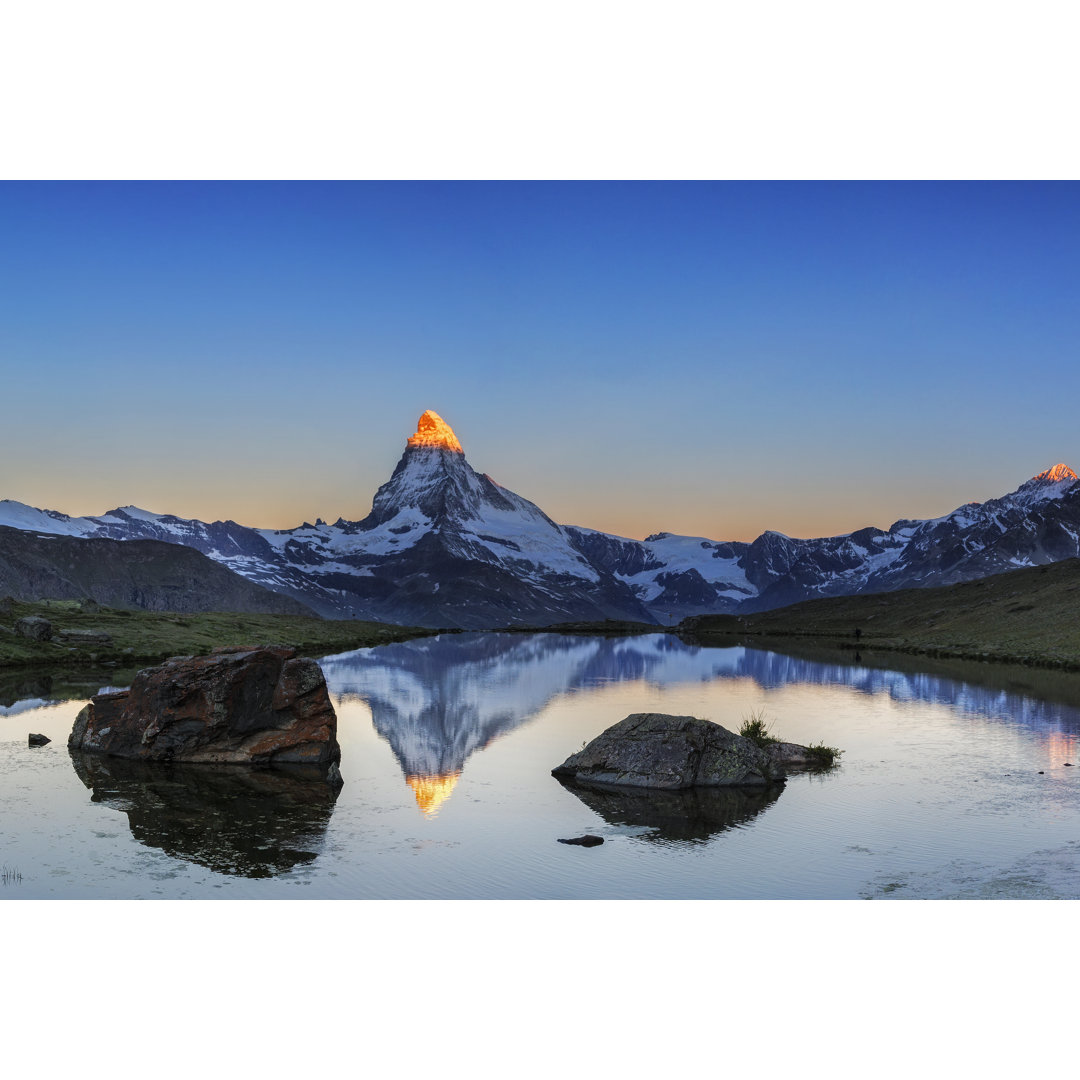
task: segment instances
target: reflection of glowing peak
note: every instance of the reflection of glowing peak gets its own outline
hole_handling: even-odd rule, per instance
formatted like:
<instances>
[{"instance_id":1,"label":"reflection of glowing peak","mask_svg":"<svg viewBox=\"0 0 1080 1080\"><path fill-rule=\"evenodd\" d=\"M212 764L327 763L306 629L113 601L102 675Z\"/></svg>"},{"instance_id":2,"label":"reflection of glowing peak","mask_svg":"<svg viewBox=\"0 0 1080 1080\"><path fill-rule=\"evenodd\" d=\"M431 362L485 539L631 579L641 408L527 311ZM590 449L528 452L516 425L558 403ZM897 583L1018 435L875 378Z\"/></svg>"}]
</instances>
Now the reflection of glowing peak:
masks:
<instances>
[{"instance_id":1,"label":"reflection of glowing peak","mask_svg":"<svg viewBox=\"0 0 1080 1080\"><path fill-rule=\"evenodd\" d=\"M413 791L419 808L428 817L435 816L440 805L449 797L461 774L457 771L446 775L409 775L405 779Z\"/></svg>"},{"instance_id":2,"label":"reflection of glowing peak","mask_svg":"<svg viewBox=\"0 0 1080 1080\"><path fill-rule=\"evenodd\" d=\"M452 429L438 414L431 410L426 410L419 419L416 433L407 440L408 446L413 447L423 447L444 449L463 454L463 449Z\"/></svg>"}]
</instances>

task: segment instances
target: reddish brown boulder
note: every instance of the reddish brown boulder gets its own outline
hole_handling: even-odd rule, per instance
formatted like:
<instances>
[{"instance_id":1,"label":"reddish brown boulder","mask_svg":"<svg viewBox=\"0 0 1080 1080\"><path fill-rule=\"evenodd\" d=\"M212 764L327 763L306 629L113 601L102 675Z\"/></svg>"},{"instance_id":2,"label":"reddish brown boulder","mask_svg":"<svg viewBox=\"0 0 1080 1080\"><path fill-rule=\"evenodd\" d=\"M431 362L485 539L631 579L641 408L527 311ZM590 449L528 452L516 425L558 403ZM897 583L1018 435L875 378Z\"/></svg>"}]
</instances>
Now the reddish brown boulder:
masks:
<instances>
[{"instance_id":1,"label":"reddish brown boulder","mask_svg":"<svg viewBox=\"0 0 1080 1080\"><path fill-rule=\"evenodd\" d=\"M296 650L282 646L218 649L208 656L173 658L158 667L140 670L128 690L96 695L77 717L69 741L70 749L140 760L269 766L282 764L335 765L341 758L336 736L337 721L320 666L312 659L296 657Z\"/></svg>"}]
</instances>

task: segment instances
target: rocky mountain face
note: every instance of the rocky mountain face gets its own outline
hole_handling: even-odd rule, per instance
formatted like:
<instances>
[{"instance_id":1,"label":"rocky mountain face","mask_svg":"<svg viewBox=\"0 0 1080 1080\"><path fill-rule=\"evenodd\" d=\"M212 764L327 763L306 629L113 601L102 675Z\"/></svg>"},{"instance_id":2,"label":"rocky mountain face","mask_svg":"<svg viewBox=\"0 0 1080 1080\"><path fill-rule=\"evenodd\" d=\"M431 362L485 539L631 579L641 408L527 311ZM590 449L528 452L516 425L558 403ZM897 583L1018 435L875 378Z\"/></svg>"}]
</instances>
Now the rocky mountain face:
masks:
<instances>
[{"instance_id":1,"label":"rocky mountain face","mask_svg":"<svg viewBox=\"0 0 1080 1080\"><path fill-rule=\"evenodd\" d=\"M1025 566L1039 565L1080 555L1080 482L1073 471L1061 463L1021 485L1015 492L983 503L970 503L938 519L897 521L887 530L870 527L835 537L798 540L770 530L750 543L724 543L660 533L641 541L622 540L582 529L567 529L592 561L627 581L661 623L696 614L767 610L814 598L958 583Z\"/></svg>"},{"instance_id":2,"label":"rocky mountain face","mask_svg":"<svg viewBox=\"0 0 1080 1080\"><path fill-rule=\"evenodd\" d=\"M483 629L517 623L535 625L608 618L669 624L689 615L765 610L812 598L952 583L1080 555L1080 480L1063 464L1030 479L1013 493L927 521L899 520L887 530L870 527L836 537L797 539L767 531L749 544L659 533L640 541L553 522L540 508L471 468L453 431L435 412L425 412L390 479L376 492L370 513L362 520L307 523L290 530L254 529L230 521L207 523L123 506L99 517L75 518L5 500L0 503L0 524L39 534L124 540L152 539L191 547L258 585L301 601L330 618L354 617L426 626Z\"/></svg>"},{"instance_id":3,"label":"rocky mountain face","mask_svg":"<svg viewBox=\"0 0 1080 1080\"><path fill-rule=\"evenodd\" d=\"M536 506L471 468L454 433L436 413L426 411L390 479L376 493L370 513L363 520L307 523L290 530L249 529L232 521L207 523L123 507L96 518L75 518L6 501L0 504L0 523L38 532L121 539L153 539L190 546L257 584L301 601L329 618L356 617L405 624L474 629L518 623L542 625L556 622L612 618L653 621L631 587L613 574L592 565L567 533Z\"/></svg>"},{"instance_id":4,"label":"rocky mountain face","mask_svg":"<svg viewBox=\"0 0 1080 1080\"><path fill-rule=\"evenodd\" d=\"M0 595L9 595L21 600L56 599L80 600L89 598L111 607L190 613L218 611L315 615L313 611L298 601L255 584L193 549L149 539L130 542L99 538L93 539L33 532L0 526Z\"/></svg>"}]
</instances>

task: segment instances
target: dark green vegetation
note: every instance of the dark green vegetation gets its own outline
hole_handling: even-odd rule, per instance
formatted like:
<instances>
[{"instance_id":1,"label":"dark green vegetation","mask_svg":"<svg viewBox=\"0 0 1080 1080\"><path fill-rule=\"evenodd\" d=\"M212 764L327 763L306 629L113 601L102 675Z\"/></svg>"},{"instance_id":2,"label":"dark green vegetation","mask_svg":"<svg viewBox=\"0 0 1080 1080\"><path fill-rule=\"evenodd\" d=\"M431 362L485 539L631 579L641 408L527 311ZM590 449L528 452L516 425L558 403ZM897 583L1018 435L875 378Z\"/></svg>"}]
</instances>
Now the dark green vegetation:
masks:
<instances>
[{"instance_id":1,"label":"dark green vegetation","mask_svg":"<svg viewBox=\"0 0 1080 1080\"><path fill-rule=\"evenodd\" d=\"M837 748L828 746L823 743L813 743L806 746L807 754L814 768L826 769L830 768L835 764L836 760L843 752Z\"/></svg>"},{"instance_id":2,"label":"dark green vegetation","mask_svg":"<svg viewBox=\"0 0 1080 1080\"><path fill-rule=\"evenodd\" d=\"M715 645L757 636L841 647L852 650L892 650L940 658L987 660L1080 670L1080 560L1072 559L1039 567L1025 568L975 581L943 587L807 601L785 608L743 616L731 615L701 616L685 620L677 629L684 641Z\"/></svg>"},{"instance_id":3,"label":"dark green vegetation","mask_svg":"<svg viewBox=\"0 0 1080 1080\"><path fill-rule=\"evenodd\" d=\"M763 710L753 710L742 724L738 734L761 749L767 749L771 746L780 744L784 741L771 733L771 723ZM828 746L823 743L809 744L805 749L812 769L827 769L832 767L843 752L837 748Z\"/></svg>"},{"instance_id":4,"label":"dark green vegetation","mask_svg":"<svg viewBox=\"0 0 1080 1080\"><path fill-rule=\"evenodd\" d=\"M781 741L769 733L770 724L763 710L758 710L752 712L743 722L739 731L739 735L749 740L762 749Z\"/></svg>"},{"instance_id":5,"label":"dark green vegetation","mask_svg":"<svg viewBox=\"0 0 1080 1080\"><path fill-rule=\"evenodd\" d=\"M203 654L218 646L278 643L293 646L307 654L325 654L428 635L434 631L353 620L325 620L313 615L210 613L184 614L116 609L69 601L46 601L31 603L15 601L9 613L0 612L0 666L66 667L72 669L89 664L117 663L125 665L177 655ZM41 616L53 625L54 641L35 641L14 632L15 621L28 616ZM99 631L109 635L109 643L63 640L63 631Z\"/></svg>"},{"instance_id":6,"label":"dark green vegetation","mask_svg":"<svg viewBox=\"0 0 1080 1080\"><path fill-rule=\"evenodd\" d=\"M249 581L191 547L154 540L119 540L46 535L0 526L0 595L26 600L42 598L76 600L88 597L112 607L188 613L213 611L260 612L299 615L315 615L306 605Z\"/></svg>"}]
</instances>

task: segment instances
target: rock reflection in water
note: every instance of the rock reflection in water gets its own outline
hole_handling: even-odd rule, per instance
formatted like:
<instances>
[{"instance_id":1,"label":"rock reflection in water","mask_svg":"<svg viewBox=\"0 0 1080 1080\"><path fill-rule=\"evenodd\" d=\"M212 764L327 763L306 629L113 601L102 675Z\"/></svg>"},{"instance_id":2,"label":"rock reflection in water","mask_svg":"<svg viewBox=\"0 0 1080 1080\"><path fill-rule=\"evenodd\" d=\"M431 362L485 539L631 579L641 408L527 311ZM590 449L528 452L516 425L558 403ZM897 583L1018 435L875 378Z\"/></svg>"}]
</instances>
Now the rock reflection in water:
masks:
<instances>
[{"instance_id":1,"label":"rock reflection in water","mask_svg":"<svg viewBox=\"0 0 1080 1080\"><path fill-rule=\"evenodd\" d=\"M253 769L237 766L176 765L135 761L71 751L74 769L91 793L91 800L127 814L131 835L142 844L221 873L254 878L269 878L316 859L321 849L340 786L329 783L324 772L314 767Z\"/></svg>"},{"instance_id":2,"label":"rock reflection in water","mask_svg":"<svg viewBox=\"0 0 1080 1080\"><path fill-rule=\"evenodd\" d=\"M643 827L654 830L639 837L651 841L705 842L720 833L748 822L764 811L776 801L784 790L784 783L750 787L702 787L677 790L593 785L559 779L561 785L603 818L609 825Z\"/></svg>"}]
</instances>

